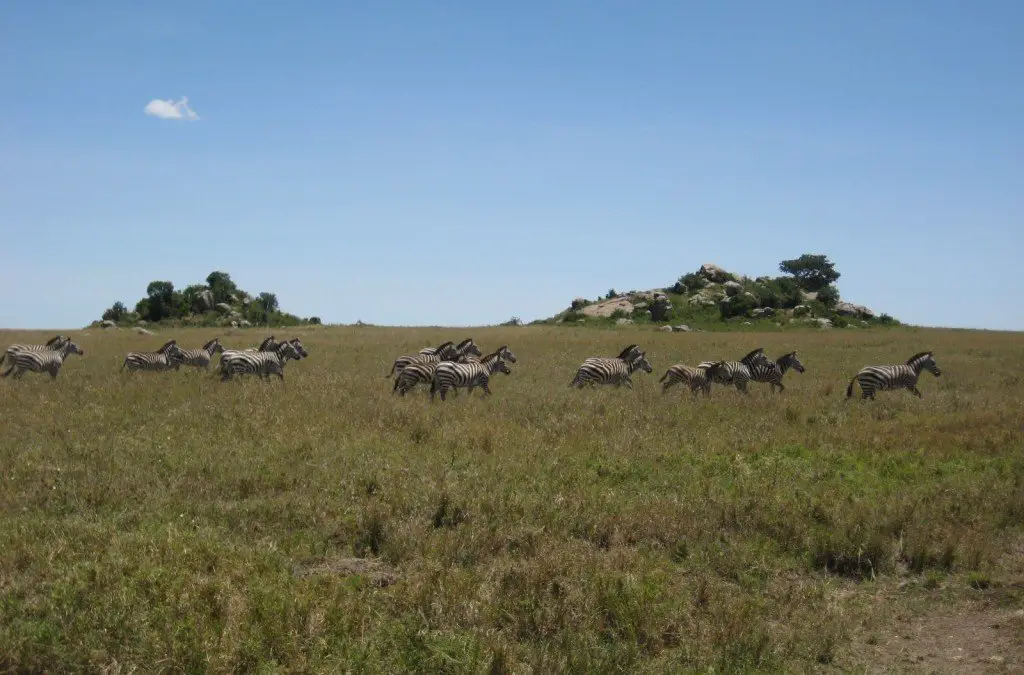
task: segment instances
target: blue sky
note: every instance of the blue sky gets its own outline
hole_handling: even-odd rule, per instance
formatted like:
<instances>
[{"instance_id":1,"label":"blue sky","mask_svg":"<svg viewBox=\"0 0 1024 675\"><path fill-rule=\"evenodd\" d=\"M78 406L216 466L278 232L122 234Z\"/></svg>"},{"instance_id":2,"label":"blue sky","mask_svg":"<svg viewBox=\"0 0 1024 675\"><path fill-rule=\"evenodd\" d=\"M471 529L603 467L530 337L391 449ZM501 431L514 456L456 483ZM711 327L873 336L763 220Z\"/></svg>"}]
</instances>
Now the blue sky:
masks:
<instances>
[{"instance_id":1,"label":"blue sky","mask_svg":"<svg viewBox=\"0 0 1024 675\"><path fill-rule=\"evenodd\" d=\"M116 300L134 302L154 278L184 286L219 268L250 292L275 291L284 309L330 321L414 325L469 325L550 316L577 296L662 286L707 261L750 276L775 273L778 261L808 252L828 254L842 274L842 296L915 324L1024 329L1024 285L1019 264L1024 225L1024 3L1013 1L721 2L451 2L23 2L4 3L0 18L0 229L6 254L0 269L0 327L74 327L91 321ZM163 119L143 113L149 101L184 97L199 120Z\"/></svg>"}]
</instances>

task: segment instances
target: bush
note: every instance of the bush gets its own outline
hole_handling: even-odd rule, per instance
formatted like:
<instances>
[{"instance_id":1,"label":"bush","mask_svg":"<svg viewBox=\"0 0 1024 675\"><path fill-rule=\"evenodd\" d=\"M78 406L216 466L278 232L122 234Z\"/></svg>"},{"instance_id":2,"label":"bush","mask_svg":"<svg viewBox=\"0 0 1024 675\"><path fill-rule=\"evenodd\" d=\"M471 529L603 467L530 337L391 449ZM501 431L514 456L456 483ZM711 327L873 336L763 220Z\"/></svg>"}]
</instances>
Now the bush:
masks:
<instances>
[{"instance_id":1,"label":"bush","mask_svg":"<svg viewBox=\"0 0 1024 675\"><path fill-rule=\"evenodd\" d=\"M128 313L127 307L119 301L114 303L111 307L103 312L102 317L103 320L108 320L116 322L120 322Z\"/></svg>"},{"instance_id":2,"label":"bush","mask_svg":"<svg viewBox=\"0 0 1024 675\"><path fill-rule=\"evenodd\" d=\"M322 322L319 316L312 316L305 320L307 324L314 325L322 325Z\"/></svg>"},{"instance_id":3,"label":"bush","mask_svg":"<svg viewBox=\"0 0 1024 675\"><path fill-rule=\"evenodd\" d=\"M611 313L609 319L616 320L622 318L628 318L629 316L625 310L621 309L616 309Z\"/></svg>"},{"instance_id":4,"label":"bush","mask_svg":"<svg viewBox=\"0 0 1024 675\"><path fill-rule=\"evenodd\" d=\"M707 285L707 279L696 273L689 273L680 277L670 290L674 293L679 294L691 294L703 288Z\"/></svg>"},{"instance_id":5,"label":"bush","mask_svg":"<svg viewBox=\"0 0 1024 675\"><path fill-rule=\"evenodd\" d=\"M723 319L727 319L740 316L744 316L757 307L757 301L749 296L741 294L724 300L719 304L719 310Z\"/></svg>"},{"instance_id":6,"label":"bush","mask_svg":"<svg viewBox=\"0 0 1024 675\"><path fill-rule=\"evenodd\" d=\"M878 322L884 325L891 325L895 323L895 319L891 316L883 312L878 318Z\"/></svg>"},{"instance_id":7,"label":"bush","mask_svg":"<svg viewBox=\"0 0 1024 675\"><path fill-rule=\"evenodd\" d=\"M508 320L499 325L508 327L515 326L522 326L523 324L522 320L517 316L513 316Z\"/></svg>"},{"instance_id":8,"label":"bush","mask_svg":"<svg viewBox=\"0 0 1024 675\"><path fill-rule=\"evenodd\" d=\"M609 290L604 298L608 299L612 299L617 298L619 294L617 292L614 288Z\"/></svg>"},{"instance_id":9,"label":"bush","mask_svg":"<svg viewBox=\"0 0 1024 675\"><path fill-rule=\"evenodd\" d=\"M819 289L817 296L817 300L825 306L829 308L835 307L840 298L837 288L833 285L829 285Z\"/></svg>"}]
</instances>

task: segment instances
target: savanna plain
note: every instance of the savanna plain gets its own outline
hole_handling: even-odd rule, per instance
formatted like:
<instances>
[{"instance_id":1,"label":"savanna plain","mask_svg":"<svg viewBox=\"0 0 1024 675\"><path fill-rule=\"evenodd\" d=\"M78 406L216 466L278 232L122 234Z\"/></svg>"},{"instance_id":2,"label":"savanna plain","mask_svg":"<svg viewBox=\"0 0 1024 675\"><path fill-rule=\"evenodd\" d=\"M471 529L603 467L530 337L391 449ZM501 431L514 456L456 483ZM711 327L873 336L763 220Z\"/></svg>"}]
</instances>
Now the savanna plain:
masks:
<instances>
[{"instance_id":1,"label":"savanna plain","mask_svg":"<svg viewBox=\"0 0 1024 675\"><path fill-rule=\"evenodd\" d=\"M1024 338L1022 334L904 328L815 332L663 334L651 330L542 327L415 329L348 327L265 331L162 330L158 336L95 329L70 333L86 355L70 357L56 381L38 374L0 381L0 670L22 672L586 672L1012 670L1024 668ZM255 345L271 331L279 338L301 337L311 357L287 364L285 380L249 378L223 383L211 372L119 373L126 351L155 349L168 337L192 348L219 334L230 349ZM471 335L486 353L506 343L518 358L511 375L495 375L489 399L479 392L432 403L423 388L399 399L385 377L395 356ZM796 349L807 370L787 373L782 395L752 383L750 397L716 385L708 400L678 388L662 396L658 379L671 364L742 356L759 346L772 358ZM863 365L899 363L922 350L934 350L943 377L921 374L922 400L905 391L881 392L873 403L844 397L847 382ZM646 350L656 372L634 374L635 389L570 390L567 385L584 357L614 355L634 341ZM0 332L3 343L45 341L50 333Z\"/></svg>"}]
</instances>

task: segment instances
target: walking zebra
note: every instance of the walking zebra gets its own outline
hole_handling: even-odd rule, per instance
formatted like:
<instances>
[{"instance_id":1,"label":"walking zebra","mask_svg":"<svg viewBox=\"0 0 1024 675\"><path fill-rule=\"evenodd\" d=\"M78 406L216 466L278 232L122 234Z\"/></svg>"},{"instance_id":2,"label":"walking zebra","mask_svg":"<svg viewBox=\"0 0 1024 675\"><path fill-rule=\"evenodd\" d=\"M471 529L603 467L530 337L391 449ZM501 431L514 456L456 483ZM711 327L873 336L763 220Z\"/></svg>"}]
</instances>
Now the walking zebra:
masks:
<instances>
[{"instance_id":1,"label":"walking zebra","mask_svg":"<svg viewBox=\"0 0 1024 675\"><path fill-rule=\"evenodd\" d=\"M154 352L129 352L122 365L122 371L126 368L131 372L142 370L146 371L161 372L171 369L178 370L181 363L178 359L180 355L180 350L177 345L176 340L172 339L166 343Z\"/></svg>"},{"instance_id":2,"label":"walking zebra","mask_svg":"<svg viewBox=\"0 0 1024 675\"><path fill-rule=\"evenodd\" d=\"M757 364L770 364L763 352L763 348L758 348L749 353L738 362L734 361L709 361L703 362L697 367L707 369L708 375L714 382L725 385L734 385L736 389L748 395L747 384L752 378L751 367Z\"/></svg>"},{"instance_id":3,"label":"walking zebra","mask_svg":"<svg viewBox=\"0 0 1024 675\"><path fill-rule=\"evenodd\" d=\"M283 368L288 359L299 360L301 356L295 344L291 341L280 343L275 351L237 352L229 356L225 359L223 354L220 364L223 381L230 379L234 374L257 374L262 378L266 378L273 374L284 380Z\"/></svg>"},{"instance_id":4,"label":"walking zebra","mask_svg":"<svg viewBox=\"0 0 1024 675\"><path fill-rule=\"evenodd\" d=\"M34 344L14 344L9 346L0 358L1 365L7 357L13 357L16 352L25 351L37 352L55 350L63 346L65 343L70 341L69 337L58 335L48 340L44 345Z\"/></svg>"},{"instance_id":5,"label":"walking zebra","mask_svg":"<svg viewBox=\"0 0 1024 675\"><path fill-rule=\"evenodd\" d=\"M916 386L919 376L923 370L927 370L937 377L941 377L941 372L936 362L932 351L917 353L909 359L906 364L877 366L867 366L861 369L850 382L846 391L847 399L853 395L854 382L858 382L862 391L862 399L874 399L876 390L887 390L905 388L921 399L922 395Z\"/></svg>"},{"instance_id":6,"label":"walking zebra","mask_svg":"<svg viewBox=\"0 0 1024 675\"><path fill-rule=\"evenodd\" d=\"M630 344L624 348L616 358L623 360L628 360L642 352L637 344ZM589 357L583 361L585 363L603 361L614 357Z\"/></svg>"},{"instance_id":7,"label":"walking zebra","mask_svg":"<svg viewBox=\"0 0 1024 675\"><path fill-rule=\"evenodd\" d=\"M475 387L480 386L487 396L492 394L489 388L489 380L491 375L496 372L507 374L512 373L501 356L500 350L483 357L479 362L459 363L447 361L437 363L431 385L431 400L434 400L435 394L440 391L441 400L444 402L448 389L456 390L461 387L467 388L470 395Z\"/></svg>"},{"instance_id":8,"label":"walking zebra","mask_svg":"<svg viewBox=\"0 0 1024 675\"><path fill-rule=\"evenodd\" d=\"M596 357L586 360L579 368L569 387L581 388L587 384L615 384L616 388L624 384L629 388L633 388L631 377L632 373L641 369L650 374L653 369L651 365L647 360L645 352L641 351L626 358L604 358Z\"/></svg>"},{"instance_id":9,"label":"walking zebra","mask_svg":"<svg viewBox=\"0 0 1024 675\"><path fill-rule=\"evenodd\" d=\"M13 374L14 379L19 379L27 372L48 372L52 379L56 379L58 373L64 361L69 354L75 354L84 356L84 352L80 347L70 340L65 340L60 348L51 350L31 351L18 351L12 357L12 366L2 376L6 378Z\"/></svg>"},{"instance_id":10,"label":"walking zebra","mask_svg":"<svg viewBox=\"0 0 1024 675\"><path fill-rule=\"evenodd\" d=\"M281 345L287 343L283 342L279 343L274 338L274 336L270 336L263 341L257 348L248 348L244 350L223 350L221 356L218 368L222 373L224 368L224 364L229 361L238 354L248 354L268 352L276 352ZM299 338L294 338L286 342L294 347L298 355L298 359L305 358L310 356Z\"/></svg>"},{"instance_id":11,"label":"walking zebra","mask_svg":"<svg viewBox=\"0 0 1024 675\"><path fill-rule=\"evenodd\" d=\"M773 393L777 387L780 393L785 390L782 380L786 372L791 368L800 373L805 373L805 368L797 357L796 351L784 355L772 362L756 362L748 367L751 374L751 381L769 384Z\"/></svg>"},{"instance_id":12,"label":"walking zebra","mask_svg":"<svg viewBox=\"0 0 1024 675\"><path fill-rule=\"evenodd\" d=\"M702 391L706 397L710 395L712 380L708 373L707 367L693 367L682 364L672 365L659 381L664 382L662 390L663 395L673 386L682 382L687 384L695 397Z\"/></svg>"},{"instance_id":13,"label":"walking zebra","mask_svg":"<svg viewBox=\"0 0 1024 675\"><path fill-rule=\"evenodd\" d=\"M225 349L217 337L197 349L180 349L176 359L180 364L199 368L208 369L209 365L214 354L218 352L223 352Z\"/></svg>"},{"instance_id":14,"label":"walking zebra","mask_svg":"<svg viewBox=\"0 0 1024 675\"><path fill-rule=\"evenodd\" d=\"M464 341L461 346L457 347L450 341L439 346L434 354L419 354L399 357L393 364L391 371L387 374L386 378L394 374L400 374L403 369L413 363L437 363L449 361L456 361L469 354L479 354L479 348L470 341Z\"/></svg>"},{"instance_id":15,"label":"walking zebra","mask_svg":"<svg viewBox=\"0 0 1024 675\"><path fill-rule=\"evenodd\" d=\"M459 343L456 347L456 351L468 355L481 356L481 352L471 337ZM431 355L436 354L439 348L437 347L427 347L420 350L419 355Z\"/></svg>"}]
</instances>

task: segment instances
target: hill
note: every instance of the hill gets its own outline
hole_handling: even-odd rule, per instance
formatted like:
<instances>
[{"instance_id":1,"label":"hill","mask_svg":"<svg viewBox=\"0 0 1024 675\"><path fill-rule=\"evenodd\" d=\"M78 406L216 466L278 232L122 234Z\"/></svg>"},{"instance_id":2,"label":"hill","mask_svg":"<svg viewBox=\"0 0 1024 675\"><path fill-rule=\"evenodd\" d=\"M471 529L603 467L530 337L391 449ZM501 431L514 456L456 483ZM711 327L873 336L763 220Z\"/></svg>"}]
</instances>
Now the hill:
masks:
<instances>
[{"instance_id":1,"label":"hill","mask_svg":"<svg viewBox=\"0 0 1024 675\"><path fill-rule=\"evenodd\" d=\"M747 326L771 327L810 326L824 329L898 324L891 316L842 300L835 283L841 275L825 255L805 254L799 258L783 261L778 266L785 276L752 278L727 271L715 264L707 263L694 272L682 275L674 284L664 288L619 293L612 289L601 299L575 298L567 309L555 316L537 323L600 325L617 325L640 323L661 325L664 331L717 330Z\"/></svg>"},{"instance_id":2,"label":"hill","mask_svg":"<svg viewBox=\"0 0 1024 675\"><path fill-rule=\"evenodd\" d=\"M146 295L136 302L132 312L120 300L102 313L102 320L93 323L104 327L123 326L142 326L152 323L168 325L213 327L218 326L246 327L253 326L292 326L322 323L318 317L301 318L280 309L276 294L267 291L253 295L239 288L225 272L215 271L208 275L204 283L189 285L179 292L170 281L151 281L147 287Z\"/></svg>"}]
</instances>

